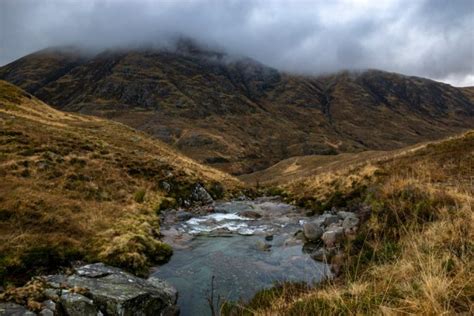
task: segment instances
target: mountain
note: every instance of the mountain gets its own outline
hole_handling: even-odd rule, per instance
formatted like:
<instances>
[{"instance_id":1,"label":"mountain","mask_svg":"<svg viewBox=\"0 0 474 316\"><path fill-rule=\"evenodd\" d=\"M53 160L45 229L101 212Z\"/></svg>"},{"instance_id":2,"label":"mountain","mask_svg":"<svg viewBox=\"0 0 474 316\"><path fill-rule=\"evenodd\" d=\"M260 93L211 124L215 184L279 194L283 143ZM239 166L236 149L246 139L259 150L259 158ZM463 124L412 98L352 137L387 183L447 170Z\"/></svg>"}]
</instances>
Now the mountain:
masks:
<instances>
[{"instance_id":1,"label":"mountain","mask_svg":"<svg viewBox=\"0 0 474 316\"><path fill-rule=\"evenodd\" d=\"M7 277L21 277L44 268L53 268L59 265L66 265L72 260L104 261L137 272L144 271L149 264L167 258L172 250L159 240L159 222L158 213L161 209L179 204L190 197L193 189L203 185L215 198L240 187L239 181L213 168L199 164L177 152L162 142L119 123L77 114L61 112L52 108L26 92L4 81L0 81L0 196L0 284Z\"/></svg>"},{"instance_id":2,"label":"mountain","mask_svg":"<svg viewBox=\"0 0 474 316\"><path fill-rule=\"evenodd\" d=\"M186 40L173 49L108 50L97 54L85 54L74 48L48 49L29 55L0 68L0 78L18 85L58 109L95 115L117 121L146 132L170 144L192 158L234 174L247 173L265 168L285 158L306 155L327 155L368 150L390 150L423 141L440 138L474 127L474 100L472 92L431 80L374 70L355 73L345 72L317 77L293 75L280 72L248 58L235 58L222 53L204 49Z\"/></svg>"}]
</instances>

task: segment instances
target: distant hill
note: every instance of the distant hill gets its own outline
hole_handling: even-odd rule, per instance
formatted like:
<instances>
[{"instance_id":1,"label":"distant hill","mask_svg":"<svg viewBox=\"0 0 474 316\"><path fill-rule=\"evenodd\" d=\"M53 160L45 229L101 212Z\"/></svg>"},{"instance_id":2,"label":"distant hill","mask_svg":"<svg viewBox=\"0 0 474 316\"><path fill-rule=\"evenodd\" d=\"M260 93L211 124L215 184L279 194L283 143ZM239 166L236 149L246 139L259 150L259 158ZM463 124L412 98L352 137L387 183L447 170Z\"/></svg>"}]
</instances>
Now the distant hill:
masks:
<instances>
[{"instance_id":1,"label":"distant hill","mask_svg":"<svg viewBox=\"0 0 474 316\"><path fill-rule=\"evenodd\" d=\"M241 185L236 179L210 167L201 165L177 152L158 140L119 123L92 117L58 111L11 84L0 80L0 285L6 276L13 278L34 273L32 269L53 268L59 265L65 265L72 260L100 260L138 272L143 272L150 263L168 258L172 250L159 241L159 225L158 212L163 208L176 206L185 199L189 199L191 192L197 183L205 186L214 197L220 197L228 190L236 189Z\"/></svg>"},{"instance_id":2,"label":"distant hill","mask_svg":"<svg viewBox=\"0 0 474 316\"><path fill-rule=\"evenodd\" d=\"M18 85L42 100L61 110L91 114L115 120L153 135L179 149L194 159L235 174L246 173L268 167L284 158L307 155L326 155L367 150L390 150L423 141L441 138L474 127L474 98L471 90L458 88L432 80L373 70L357 73L346 72L319 77L299 76L282 73L248 58L233 58L223 53L203 49L190 42L181 42L176 49L109 50L95 55L87 55L73 48L44 50L24 57L0 69L0 78Z\"/></svg>"}]
</instances>

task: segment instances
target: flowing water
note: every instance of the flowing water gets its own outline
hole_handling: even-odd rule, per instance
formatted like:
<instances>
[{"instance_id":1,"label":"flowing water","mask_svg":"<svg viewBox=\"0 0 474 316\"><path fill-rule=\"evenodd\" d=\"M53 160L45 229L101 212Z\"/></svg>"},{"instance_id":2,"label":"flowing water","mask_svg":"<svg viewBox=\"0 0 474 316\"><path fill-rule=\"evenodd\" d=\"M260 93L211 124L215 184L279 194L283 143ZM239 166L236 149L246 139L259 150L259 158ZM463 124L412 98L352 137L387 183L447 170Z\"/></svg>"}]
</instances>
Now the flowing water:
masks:
<instances>
[{"instance_id":1,"label":"flowing water","mask_svg":"<svg viewBox=\"0 0 474 316\"><path fill-rule=\"evenodd\" d=\"M179 293L178 303L181 310L181 315L210 315L210 308L207 300L211 294L211 284L214 276L214 291L215 303L218 296L222 300L248 300L259 290L270 287L277 281L292 281L312 283L317 282L330 274L328 267L323 263L315 261L302 251L302 241L294 237L294 233L300 229L305 219L304 211L274 199L262 198L250 201L236 201L216 203L213 213L178 221L173 213L164 218L162 231L165 236L165 240L173 246L175 252L168 263L156 268L152 274L167 281L176 287Z\"/></svg>"}]
</instances>

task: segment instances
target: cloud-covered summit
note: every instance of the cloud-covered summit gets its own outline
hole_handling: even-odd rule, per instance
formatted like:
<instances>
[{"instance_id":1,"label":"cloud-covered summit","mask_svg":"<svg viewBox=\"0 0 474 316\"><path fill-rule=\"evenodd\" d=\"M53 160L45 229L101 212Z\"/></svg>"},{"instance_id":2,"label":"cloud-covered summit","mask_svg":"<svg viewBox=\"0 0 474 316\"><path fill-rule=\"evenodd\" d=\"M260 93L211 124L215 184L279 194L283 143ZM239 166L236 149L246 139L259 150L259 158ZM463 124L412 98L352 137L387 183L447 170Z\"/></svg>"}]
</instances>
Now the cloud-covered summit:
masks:
<instances>
[{"instance_id":1,"label":"cloud-covered summit","mask_svg":"<svg viewBox=\"0 0 474 316\"><path fill-rule=\"evenodd\" d=\"M474 0L427 0L423 1L401 0L372 1L368 0L301 1L233 0L161 0L1 0L0 5L0 64L5 64L28 53L50 46L71 45L100 49L119 46L123 47L153 43L158 44L177 36L186 36L234 54L248 56L284 71L312 74L318 74L348 69L376 68L445 81L457 85L474 85Z\"/></svg>"}]
</instances>

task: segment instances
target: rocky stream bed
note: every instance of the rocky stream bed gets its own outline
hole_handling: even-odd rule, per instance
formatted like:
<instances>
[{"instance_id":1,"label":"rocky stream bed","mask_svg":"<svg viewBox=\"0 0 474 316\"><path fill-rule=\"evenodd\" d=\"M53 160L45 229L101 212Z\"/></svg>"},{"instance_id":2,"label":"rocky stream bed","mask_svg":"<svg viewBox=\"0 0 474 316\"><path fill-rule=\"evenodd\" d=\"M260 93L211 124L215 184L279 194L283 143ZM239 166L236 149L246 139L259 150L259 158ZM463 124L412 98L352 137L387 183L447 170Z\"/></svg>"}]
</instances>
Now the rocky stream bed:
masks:
<instances>
[{"instance_id":1,"label":"rocky stream bed","mask_svg":"<svg viewBox=\"0 0 474 316\"><path fill-rule=\"evenodd\" d=\"M307 211L285 203L274 197L265 197L252 200L244 198L238 200L217 202L206 201L205 205L186 210L170 210L163 212L161 228L164 241L173 247L174 253L169 262L153 269L148 279L141 279L121 270L99 263L76 267L74 273L35 277L46 286L45 294L48 299L42 303L40 315L46 316L59 315L79 316L124 315L211 315L209 299L213 294L215 304L230 300L248 300L261 289L270 287L277 282L289 281L313 284L336 274L345 260L339 248L343 240L349 236L353 236L359 226L360 214L333 209L319 215L308 217ZM12 303L0 303L0 315L36 315L25 307Z\"/></svg>"}]
</instances>

